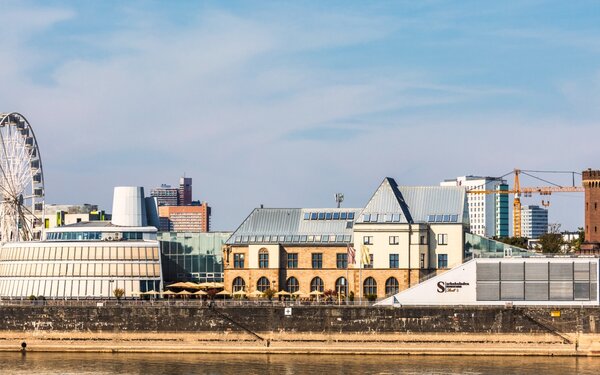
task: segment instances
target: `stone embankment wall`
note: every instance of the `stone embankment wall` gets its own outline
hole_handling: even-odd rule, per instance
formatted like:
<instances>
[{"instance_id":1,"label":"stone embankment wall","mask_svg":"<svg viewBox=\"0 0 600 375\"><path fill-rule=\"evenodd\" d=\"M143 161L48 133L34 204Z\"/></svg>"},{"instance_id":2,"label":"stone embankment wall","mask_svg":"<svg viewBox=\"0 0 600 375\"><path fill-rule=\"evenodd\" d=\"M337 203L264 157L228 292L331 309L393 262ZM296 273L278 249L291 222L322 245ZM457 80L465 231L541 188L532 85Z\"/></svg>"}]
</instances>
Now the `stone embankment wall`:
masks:
<instances>
[{"instance_id":1,"label":"stone embankment wall","mask_svg":"<svg viewBox=\"0 0 600 375\"><path fill-rule=\"evenodd\" d=\"M285 333L325 333L329 334L348 333L368 334L395 333L460 333L503 334L594 333L598 333L600 328L600 308L491 308L473 307L451 308L392 308L337 306L292 306L291 315L286 315L283 306L250 307L205 307L158 305L111 305L102 307L90 306L0 306L0 331L39 331L126 332L136 333L153 332L232 332L259 333L263 332Z\"/></svg>"}]
</instances>

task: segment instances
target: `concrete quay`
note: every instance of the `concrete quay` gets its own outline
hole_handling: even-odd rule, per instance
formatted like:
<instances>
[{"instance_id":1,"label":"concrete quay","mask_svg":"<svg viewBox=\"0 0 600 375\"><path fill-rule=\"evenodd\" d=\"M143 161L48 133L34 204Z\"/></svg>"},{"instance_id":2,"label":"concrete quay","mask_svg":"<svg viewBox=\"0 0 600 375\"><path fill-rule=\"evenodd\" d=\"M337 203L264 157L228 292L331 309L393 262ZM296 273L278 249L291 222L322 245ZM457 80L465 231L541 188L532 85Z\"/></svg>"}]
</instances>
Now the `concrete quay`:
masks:
<instances>
[{"instance_id":1,"label":"concrete quay","mask_svg":"<svg viewBox=\"0 0 600 375\"><path fill-rule=\"evenodd\" d=\"M124 305L96 306L0 306L0 351L20 351L22 342L27 343L26 352L101 352L124 353L242 353L269 354L462 355L600 356L600 308L514 308L486 307L434 308L430 307L390 308L348 306L291 306L291 312L283 306L240 307L232 306L208 307L158 304L137 306Z\"/></svg>"}]
</instances>

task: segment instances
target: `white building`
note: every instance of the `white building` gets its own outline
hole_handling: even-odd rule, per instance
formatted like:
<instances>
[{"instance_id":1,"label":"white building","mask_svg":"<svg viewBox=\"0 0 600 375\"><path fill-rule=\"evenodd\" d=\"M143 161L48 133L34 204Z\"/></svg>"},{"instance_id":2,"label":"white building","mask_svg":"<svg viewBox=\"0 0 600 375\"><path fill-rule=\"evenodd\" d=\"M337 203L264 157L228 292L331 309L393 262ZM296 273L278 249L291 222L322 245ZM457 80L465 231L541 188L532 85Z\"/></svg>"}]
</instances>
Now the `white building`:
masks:
<instances>
[{"instance_id":1,"label":"white building","mask_svg":"<svg viewBox=\"0 0 600 375\"><path fill-rule=\"evenodd\" d=\"M487 237L505 237L509 236L509 206L508 194L491 194L468 194L468 208L470 227L471 233ZM491 177L469 176L462 176L455 179L446 180L440 183L441 186L461 186L467 189L467 191L474 190L508 190L508 186L506 180Z\"/></svg>"},{"instance_id":2,"label":"white building","mask_svg":"<svg viewBox=\"0 0 600 375\"><path fill-rule=\"evenodd\" d=\"M599 306L598 295L598 258L550 258L545 257L515 258L476 258L456 267L449 271L425 281L418 285L381 301L378 305L404 306L417 305L421 306L434 305L452 306L461 305L504 305L508 303L516 305L546 305Z\"/></svg>"},{"instance_id":3,"label":"white building","mask_svg":"<svg viewBox=\"0 0 600 375\"><path fill-rule=\"evenodd\" d=\"M529 205L527 206L522 206L521 211L521 216L522 236L531 239L536 239L548 232L548 211L545 209L535 205Z\"/></svg>"},{"instance_id":4,"label":"white building","mask_svg":"<svg viewBox=\"0 0 600 375\"><path fill-rule=\"evenodd\" d=\"M0 249L0 298L25 298L31 296L43 296L47 298L110 298L116 288L124 289L126 298L140 292L161 289L162 283L160 254L156 227L147 226L146 210L143 188L131 187L117 187L115 191L113 203L113 222L97 221L76 223L47 230L43 241L6 243Z\"/></svg>"}]
</instances>

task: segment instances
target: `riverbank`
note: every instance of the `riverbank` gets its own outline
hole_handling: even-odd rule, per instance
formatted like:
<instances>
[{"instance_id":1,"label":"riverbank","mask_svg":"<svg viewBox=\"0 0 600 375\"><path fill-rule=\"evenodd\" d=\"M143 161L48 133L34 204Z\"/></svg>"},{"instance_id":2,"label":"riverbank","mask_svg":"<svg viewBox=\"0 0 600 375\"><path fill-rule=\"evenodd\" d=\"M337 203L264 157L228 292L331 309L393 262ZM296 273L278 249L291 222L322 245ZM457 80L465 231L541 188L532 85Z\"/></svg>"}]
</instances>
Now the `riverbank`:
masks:
<instances>
[{"instance_id":1,"label":"riverbank","mask_svg":"<svg viewBox=\"0 0 600 375\"><path fill-rule=\"evenodd\" d=\"M224 333L154 333L102 332L98 333L86 332L41 332L1 332L0 337L0 351L9 352L21 352L21 343L26 342L26 352L97 352L120 353L209 353L232 354L299 354L374 355L433 355L520 356L600 356L600 334L582 334L572 338L575 344L567 343L561 338L551 334L474 334L464 333L442 334L314 334L257 332L259 339L250 334Z\"/></svg>"},{"instance_id":2,"label":"riverbank","mask_svg":"<svg viewBox=\"0 0 600 375\"><path fill-rule=\"evenodd\" d=\"M577 307L568 308L430 307L390 308L343 306L323 306L199 307L162 304L138 306L125 305L67 306L0 306L0 351L19 351L23 342L27 344L27 352L101 352L124 353L232 353L277 354L475 355L548 356L600 356L600 309Z\"/></svg>"}]
</instances>

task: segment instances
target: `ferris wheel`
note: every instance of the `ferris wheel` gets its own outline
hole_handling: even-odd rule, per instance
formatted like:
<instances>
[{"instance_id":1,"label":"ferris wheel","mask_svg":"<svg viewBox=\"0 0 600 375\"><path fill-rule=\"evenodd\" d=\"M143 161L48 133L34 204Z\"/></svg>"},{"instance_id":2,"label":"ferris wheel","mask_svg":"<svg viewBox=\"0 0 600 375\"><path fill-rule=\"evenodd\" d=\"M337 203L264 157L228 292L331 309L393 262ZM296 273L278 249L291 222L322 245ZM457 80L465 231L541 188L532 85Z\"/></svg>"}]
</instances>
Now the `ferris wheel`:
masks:
<instances>
[{"instance_id":1,"label":"ferris wheel","mask_svg":"<svg viewBox=\"0 0 600 375\"><path fill-rule=\"evenodd\" d=\"M41 156L33 130L24 116L18 113L0 113L0 243L8 242L27 241L40 239L43 226L44 196L44 183Z\"/></svg>"}]
</instances>

